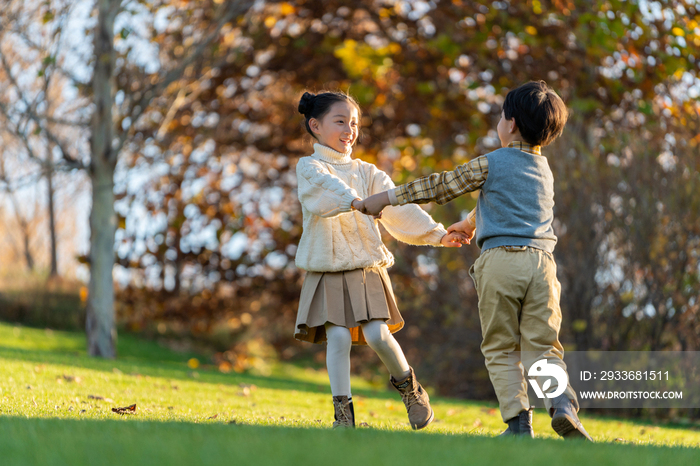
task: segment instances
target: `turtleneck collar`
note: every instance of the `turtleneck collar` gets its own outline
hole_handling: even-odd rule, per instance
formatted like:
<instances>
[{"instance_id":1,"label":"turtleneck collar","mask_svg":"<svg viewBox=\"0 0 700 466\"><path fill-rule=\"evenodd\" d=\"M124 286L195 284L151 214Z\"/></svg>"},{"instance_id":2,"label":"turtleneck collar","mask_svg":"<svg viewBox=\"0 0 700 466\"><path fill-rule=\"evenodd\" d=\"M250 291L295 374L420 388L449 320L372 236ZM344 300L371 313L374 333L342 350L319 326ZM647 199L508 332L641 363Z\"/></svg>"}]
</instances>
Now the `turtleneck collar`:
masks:
<instances>
[{"instance_id":1,"label":"turtleneck collar","mask_svg":"<svg viewBox=\"0 0 700 466\"><path fill-rule=\"evenodd\" d=\"M313 144L314 152L313 156L325 162L333 164L343 164L350 163L352 160L350 152L344 154L334 150L324 145L317 143Z\"/></svg>"}]
</instances>

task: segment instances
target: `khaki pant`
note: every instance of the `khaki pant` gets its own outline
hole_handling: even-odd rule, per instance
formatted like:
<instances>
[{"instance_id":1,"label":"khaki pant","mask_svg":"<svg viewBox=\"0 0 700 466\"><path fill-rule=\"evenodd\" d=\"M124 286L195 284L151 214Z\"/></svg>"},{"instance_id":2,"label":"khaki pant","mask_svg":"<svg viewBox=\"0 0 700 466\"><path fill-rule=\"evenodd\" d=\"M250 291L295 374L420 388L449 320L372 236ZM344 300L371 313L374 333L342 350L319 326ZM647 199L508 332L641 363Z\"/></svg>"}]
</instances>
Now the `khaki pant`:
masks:
<instances>
[{"instance_id":1,"label":"khaki pant","mask_svg":"<svg viewBox=\"0 0 700 466\"><path fill-rule=\"evenodd\" d=\"M489 374L497 396L503 420L507 421L530 407L527 394L527 383L525 375L533 363L544 358L548 364L559 366L566 372L566 365L563 360L564 350L558 338L562 318L559 303L561 288L556 276L556 264L551 254L532 247L501 247L485 250L470 269L470 274L476 286L483 339L481 347ZM569 383L564 391L578 411L577 397ZM551 398L544 398L548 412L551 407ZM544 392L551 393L557 388L554 382L552 387Z\"/></svg>"}]
</instances>

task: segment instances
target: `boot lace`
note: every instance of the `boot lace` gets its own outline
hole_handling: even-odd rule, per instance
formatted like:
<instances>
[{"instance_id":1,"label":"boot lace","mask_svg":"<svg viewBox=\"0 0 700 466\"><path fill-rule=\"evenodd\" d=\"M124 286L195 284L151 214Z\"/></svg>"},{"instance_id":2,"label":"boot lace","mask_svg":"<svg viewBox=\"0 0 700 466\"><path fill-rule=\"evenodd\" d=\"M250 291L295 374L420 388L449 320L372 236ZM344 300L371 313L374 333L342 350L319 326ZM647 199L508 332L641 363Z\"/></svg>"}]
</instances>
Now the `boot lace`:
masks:
<instances>
[{"instance_id":1,"label":"boot lace","mask_svg":"<svg viewBox=\"0 0 700 466\"><path fill-rule=\"evenodd\" d=\"M407 411L410 410L410 407L417 404L422 405L423 404L420 399L419 388L416 386L401 392L402 401L403 401L406 407Z\"/></svg>"}]
</instances>

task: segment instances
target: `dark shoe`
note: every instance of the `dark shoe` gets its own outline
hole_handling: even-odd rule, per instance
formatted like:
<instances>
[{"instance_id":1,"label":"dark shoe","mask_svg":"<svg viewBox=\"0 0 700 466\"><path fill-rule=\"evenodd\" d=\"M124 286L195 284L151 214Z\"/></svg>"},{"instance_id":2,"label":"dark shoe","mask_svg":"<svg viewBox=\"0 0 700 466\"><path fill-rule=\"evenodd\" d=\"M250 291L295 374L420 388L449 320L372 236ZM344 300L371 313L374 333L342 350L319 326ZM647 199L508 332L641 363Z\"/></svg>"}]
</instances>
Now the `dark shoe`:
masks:
<instances>
[{"instance_id":1,"label":"dark shoe","mask_svg":"<svg viewBox=\"0 0 700 466\"><path fill-rule=\"evenodd\" d=\"M404 380L398 381L392 376L390 380L392 384L399 392L406 407L410 424L415 431L424 428L434 420L434 413L430 405L428 395L415 377L414 371L410 367L410 373Z\"/></svg>"},{"instance_id":2,"label":"dark shoe","mask_svg":"<svg viewBox=\"0 0 700 466\"><path fill-rule=\"evenodd\" d=\"M551 425L555 432L566 440L573 439L587 440L593 442L593 440L583 426L577 415L576 410L573 404L566 395L562 395L552 400L552 407L550 413L552 417Z\"/></svg>"},{"instance_id":3,"label":"dark shoe","mask_svg":"<svg viewBox=\"0 0 700 466\"><path fill-rule=\"evenodd\" d=\"M533 410L531 407L529 410L520 412L517 416L506 421L508 427L504 432L499 435L499 437L519 436L525 436L534 438L534 432L532 426Z\"/></svg>"},{"instance_id":4,"label":"dark shoe","mask_svg":"<svg viewBox=\"0 0 700 466\"><path fill-rule=\"evenodd\" d=\"M352 401L349 401L347 396L334 396L333 401L335 412L335 421L333 424L333 428L355 428L354 407Z\"/></svg>"}]
</instances>

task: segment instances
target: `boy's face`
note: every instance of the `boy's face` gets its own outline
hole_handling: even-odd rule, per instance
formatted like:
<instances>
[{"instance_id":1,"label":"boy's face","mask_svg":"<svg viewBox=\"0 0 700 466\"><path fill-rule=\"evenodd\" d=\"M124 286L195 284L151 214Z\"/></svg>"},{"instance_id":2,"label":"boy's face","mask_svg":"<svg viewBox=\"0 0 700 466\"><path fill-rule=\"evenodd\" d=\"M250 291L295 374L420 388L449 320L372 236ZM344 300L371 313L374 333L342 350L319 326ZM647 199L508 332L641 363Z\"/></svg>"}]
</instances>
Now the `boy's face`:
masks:
<instances>
[{"instance_id":1,"label":"boy's face","mask_svg":"<svg viewBox=\"0 0 700 466\"><path fill-rule=\"evenodd\" d=\"M515 141L519 135L519 132L514 118L507 120L505 116L504 111L502 109L501 118L497 126L497 131L502 147L507 147L509 143Z\"/></svg>"}]
</instances>

